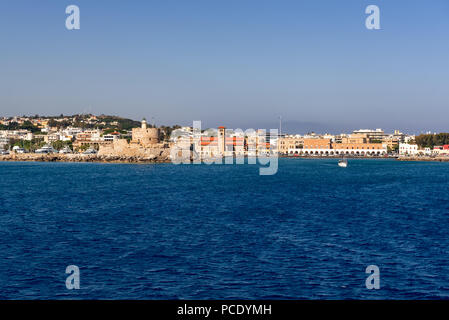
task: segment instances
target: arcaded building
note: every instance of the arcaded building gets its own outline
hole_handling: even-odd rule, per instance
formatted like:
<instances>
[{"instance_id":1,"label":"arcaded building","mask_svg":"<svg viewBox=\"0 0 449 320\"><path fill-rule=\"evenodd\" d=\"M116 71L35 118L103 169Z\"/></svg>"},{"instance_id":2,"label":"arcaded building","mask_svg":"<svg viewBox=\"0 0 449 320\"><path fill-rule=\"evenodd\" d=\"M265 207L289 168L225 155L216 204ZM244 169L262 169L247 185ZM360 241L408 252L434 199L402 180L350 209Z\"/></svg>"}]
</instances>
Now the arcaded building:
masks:
<instances>
[{"instance_id":1,"label":"arcaded building","mask_svg":"<svg viewBox=\"0 0 449 320\"><path fill-rule=\"evenodd\" d=\"M383 155L387 153L387 148L385 144L381 143L373 143L363 142L364 140L358 140L358 138L352 139L343 139L343 143L334 143L331 139L313 138L311 139L304 139L304 145L302 150L297 150L294 152L289 152L290 154L309 155L355 155L359 156L372 155Z\"/></svg>"}]
</instances>

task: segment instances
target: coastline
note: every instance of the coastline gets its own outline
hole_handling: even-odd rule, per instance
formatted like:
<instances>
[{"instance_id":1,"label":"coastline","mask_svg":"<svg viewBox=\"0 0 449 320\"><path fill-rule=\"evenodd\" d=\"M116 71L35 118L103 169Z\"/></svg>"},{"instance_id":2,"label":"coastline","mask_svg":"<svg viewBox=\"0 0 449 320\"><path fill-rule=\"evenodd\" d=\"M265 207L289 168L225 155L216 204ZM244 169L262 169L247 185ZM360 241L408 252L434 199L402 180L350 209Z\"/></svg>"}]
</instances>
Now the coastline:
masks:
<instances>
[{"instance_id":1,"label":"coastline","mask_svg":"<svg viewBox=\"0 0 449 320\"><path fill-rule=\"evenodd\" d=\"M449 162L449 157L438 157L418 156L420 157L412 156L392 156L384 157L386 156L378 157L357 157L345 156L346 159L371 159L382 160L393 159L399 161L404 161L427 162ZM341 159L341 157L335 156L292 156L281 156L282 158L299 159L306 159L310 160L317 159Z\"/></svg>"},{"instance_id":2,"label":"coastline","mask_svg":"<svg viewBox=\"0 0 449 320\"><path fill-rule=\"evenodd\" d=\"M338 155L327 156L319 155L306 156L304 155L298 156L280 155L279 158L299 159L342 159L342 157ZM350 159L397 159L397 156L357 156L345 155L345 157L343 158Z\"/></svg>"},{"instance_id":3,"label":"coastline","mask_svg":"<svg viewBox=\"0 0 449 320\"><path fill-rule=\"evenodd\" d=\"M390 156L384 157L386 156L374 157L367 157L345 156L346 159L373 159L380 160L393 159L399 161L404 161L427 162L449 162L449 157L440 157L418 156L420 157L412 156ZM338 156L279 156L284 158L299 159L306 159L310 160L317 159L342 159Z\"/></svg>"},{"instance_id":4,"label":"coastline","mask_svg":"<svg viewBox=\"0 0 449 320\"><path fill-rule=\"evenodd\" d=\"M416 161L435 162L449 162L449 157L433 157L423 156L419 157L411 156L408 156L404 157L398 157L397 160L400 161Z\"/></svg>"},{"instance_id":5,"label":"coastline","mask_svg":"<svg viewBox=\"0 0 449 320\"><path fill-rule=\"evenodd\" d=\"M94 155L72 154L11 154L9 155L0 155L0 162L85 162L108 163L146 163L150 164L163 163L170 163L171 161L169 157L152 155L146 157L142 156L132 156ZM429 157L423 156L419 157L407 156L373 157L352 157L350 156L346 159L393 159L399 161L412 161L435 162L449 162L449 157ZM298 159L305 159L309 160L320 159L341 159L341 157L335 156L290 156L280 155L279 158Z\"/></svg>"},{"instance_id":6,"label":"coastline","mask_svg":"<svg viewBox=\"0 0 449 320\"><path fill-rule=\"evenodd\" d=\"M139 157L137 156L116 156L94 155L72 154L12 154L8 155L4 155L0 156L0 162L70 162L86 162L109 163L169 163L170 159L166 157L160 156Z\"/></svg>"}]
</instances>

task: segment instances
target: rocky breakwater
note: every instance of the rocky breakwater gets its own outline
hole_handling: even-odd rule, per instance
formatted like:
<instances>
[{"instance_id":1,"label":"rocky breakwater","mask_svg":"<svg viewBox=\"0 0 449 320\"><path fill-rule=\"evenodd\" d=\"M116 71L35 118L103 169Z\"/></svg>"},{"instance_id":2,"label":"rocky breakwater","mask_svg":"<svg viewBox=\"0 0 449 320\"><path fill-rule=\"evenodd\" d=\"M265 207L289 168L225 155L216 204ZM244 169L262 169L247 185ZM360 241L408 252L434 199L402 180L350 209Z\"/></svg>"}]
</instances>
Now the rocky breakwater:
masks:
<instances>
[{"instance_id":1,"label":"rocky breakwater","mask_svg":"<svg viewBox=\"0 0 449 320\"><path fill-rule=\"evenodd\" d=\"M26 161L49 162L89 162L112 163L165 163L170 162L170 158L165 154L157 155L136 156L114 155L94 155L72 154L12 154L8 155L0 155L0 161Z\"/></svg>"},{"instance_id":2,"label":"rocky breakwater","mask_svg":"<svg viewBox=\"0 0 449 320\"><path fill-rule=\"evenodd\" d=\"M397 158L397 160L402 161L425 161L444 162L449 162L449 156L437 156L433 157L429 156L401 156Z\"/></svg>"}]
</instances>

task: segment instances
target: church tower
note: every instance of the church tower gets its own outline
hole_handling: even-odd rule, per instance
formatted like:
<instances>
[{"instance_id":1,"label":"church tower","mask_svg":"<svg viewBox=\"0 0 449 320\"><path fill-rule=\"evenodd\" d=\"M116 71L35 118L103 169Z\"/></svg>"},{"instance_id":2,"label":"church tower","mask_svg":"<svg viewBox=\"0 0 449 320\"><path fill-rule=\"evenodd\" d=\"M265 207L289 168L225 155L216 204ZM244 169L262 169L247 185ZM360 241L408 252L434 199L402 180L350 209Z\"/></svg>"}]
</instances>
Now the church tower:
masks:
<instances>
[{"instance_id":1,"label":"church tower","mask_svg":"<svg viewBox=\"0 0 449 320\"><path fill-rule=\"evenodd\" d=\"M224 156L225 152L225 145L226 135L225 130L226 130L224 126L220 126L218 129L218 150L220 155L223 156Z\"/></svg>"}]
</instances>

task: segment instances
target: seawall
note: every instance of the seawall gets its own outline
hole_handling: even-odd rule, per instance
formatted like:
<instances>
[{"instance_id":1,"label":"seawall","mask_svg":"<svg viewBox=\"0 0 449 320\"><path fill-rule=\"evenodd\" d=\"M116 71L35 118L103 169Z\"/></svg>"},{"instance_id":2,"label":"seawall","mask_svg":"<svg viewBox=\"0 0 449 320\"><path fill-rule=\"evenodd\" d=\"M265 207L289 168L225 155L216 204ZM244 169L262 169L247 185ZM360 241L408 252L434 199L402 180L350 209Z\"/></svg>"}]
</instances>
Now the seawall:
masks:
<instances>
[{"instance_id":1,"label":"seawall","mask_svg":"<svg viewBox=\"0 0 449 320\"><path fill-rule=\"evenodd\" d=\"M12 154L8 155L0 155L0 161L27 161L50 162L89 162L112 163L165 163L170 162L170 159L165 156L160 156L152 155L144 157L132 156L121 156L99 155L68 154Z\"/></svg>"},{"instance_id":2,"label":"seawall","mask_svg":"<svg viewBox=\"0 0 449 320\"><path fill-rule=\"evenodd\" d=\"M396 160L403 161L425 161L444 162L449 162L449 157L440 157L418 156L420 157L414 156L404 156L402 157L398 157L398 159Z\"/></svg>"}]
</instances>

